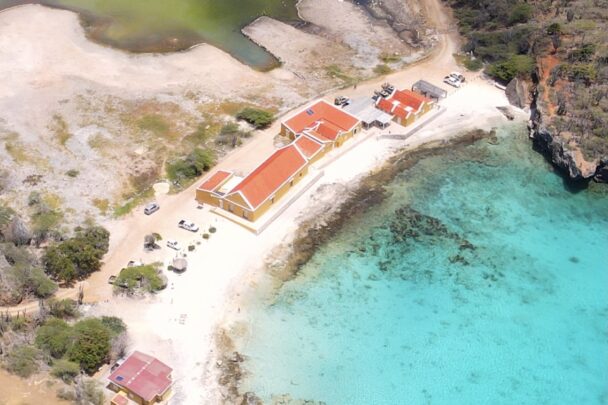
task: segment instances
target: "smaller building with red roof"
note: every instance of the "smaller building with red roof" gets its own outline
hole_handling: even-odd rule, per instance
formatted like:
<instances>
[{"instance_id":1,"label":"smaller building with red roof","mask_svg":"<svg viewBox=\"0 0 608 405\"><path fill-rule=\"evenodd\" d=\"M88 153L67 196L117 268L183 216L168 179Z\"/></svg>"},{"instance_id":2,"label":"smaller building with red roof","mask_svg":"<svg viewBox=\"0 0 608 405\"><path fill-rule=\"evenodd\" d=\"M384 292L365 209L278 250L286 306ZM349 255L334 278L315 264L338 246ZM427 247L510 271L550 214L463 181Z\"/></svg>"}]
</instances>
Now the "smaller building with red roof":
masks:
<instances>
[{"instance_id":1,"label":"smaller building with red roof","mask_svg":"<svg viewBox=\"0 0 608 405\"><path fill-rule=\"evenodd\" d=\"M435 102L427 98L420 94L410 90L396 90L387 98L380 97L376 102L376 107L384 112L392 115L394 120L401 125L406 126L412 123L421 116L432 109Z\"/></svg>"},{"instance_id":2,"label":"smaller building with red roof","mask_svg":"<svg viewBox=\"0 0 608 405\"><path fill-rule=\"evenodd\" d=\"M110 382L108 387L118 393L125 394L115 396L113 400L118 405L124 403L125 396L136 403L143 405L151 405L168 399L171 393L172 382L172 368L153 357L138 351L135 351L122 363L114 370L108 378Z\"/></svg>"},{"instance_id":3,"label":"smaller building with red roof","mask_svg":"<svg viewBox=\"0 0 608 405\"><path fill-rule=\"evenodd\" d=\"M306 131L316 132L321 139L329 142L333 146L340 147L344 141L360 131L361 127L361 123L359 119L353 115L323 100L320 100L304 108L281 123L281 135L286 136L293 140Z\"/></svg>"}]
</instances>

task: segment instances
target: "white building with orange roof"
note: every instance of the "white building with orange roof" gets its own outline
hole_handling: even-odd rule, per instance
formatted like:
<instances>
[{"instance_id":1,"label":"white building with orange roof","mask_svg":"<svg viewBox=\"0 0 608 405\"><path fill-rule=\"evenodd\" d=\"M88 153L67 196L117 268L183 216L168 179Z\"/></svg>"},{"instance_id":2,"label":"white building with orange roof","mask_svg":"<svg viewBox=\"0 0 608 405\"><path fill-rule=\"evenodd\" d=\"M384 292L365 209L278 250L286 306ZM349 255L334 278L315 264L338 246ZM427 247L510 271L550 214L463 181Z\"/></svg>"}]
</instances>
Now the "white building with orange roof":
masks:
<instances>
[{"instance_id":1,"label":"white building with orange roof","mask_svg":"<svg viewBox=\"0 0 608 405\"><path fill-rule=\"evenodd\" d=\"M361 130L361 121L355 116L323 100L320 100L304 108L281 123L281 135L294 139L303 133L307 132L316 139L332 146L339 147L348 139L357 133Z\"/></svg>"},{"instance_id":2,"label":"white building with orange roof","mask_svg":"<svg viewBox=\"0 0 608 405\"><path fill-rule=\"evenodd\" d=\"M431 110L436 105L434 101L420 94L410 90L395 90L389 97L385 98L379 97L376 103L377 108L393 116L394 121L401 125L405 126L409 125L424 114Z\"/></svg>"}]
</instances>

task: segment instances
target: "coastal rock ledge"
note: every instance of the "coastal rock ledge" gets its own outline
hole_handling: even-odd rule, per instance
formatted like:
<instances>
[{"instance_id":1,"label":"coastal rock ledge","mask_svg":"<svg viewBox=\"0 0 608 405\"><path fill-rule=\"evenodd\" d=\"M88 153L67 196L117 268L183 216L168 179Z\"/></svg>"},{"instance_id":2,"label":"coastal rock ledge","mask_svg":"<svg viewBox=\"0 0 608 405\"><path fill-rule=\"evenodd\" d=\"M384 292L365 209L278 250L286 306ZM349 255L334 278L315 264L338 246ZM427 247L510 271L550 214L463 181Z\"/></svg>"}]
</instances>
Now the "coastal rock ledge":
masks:
<instances>
[{"instance_id":1,"label":"coastal rock ledge","mask_svg":"<svg viewBox=\"0 0 608 405\"><path fill-rule=\"evenodd\" d=\"M532 121L530 128L530 135L535 149L549 158L553 164L566 174L574 181L584 181L592 179L598 182L608 182L608 158L599 159L595 161L589 161L585 160L580 150L570 147L565 139L552 134L548 129Z\"/></svg>"}]
</instances>

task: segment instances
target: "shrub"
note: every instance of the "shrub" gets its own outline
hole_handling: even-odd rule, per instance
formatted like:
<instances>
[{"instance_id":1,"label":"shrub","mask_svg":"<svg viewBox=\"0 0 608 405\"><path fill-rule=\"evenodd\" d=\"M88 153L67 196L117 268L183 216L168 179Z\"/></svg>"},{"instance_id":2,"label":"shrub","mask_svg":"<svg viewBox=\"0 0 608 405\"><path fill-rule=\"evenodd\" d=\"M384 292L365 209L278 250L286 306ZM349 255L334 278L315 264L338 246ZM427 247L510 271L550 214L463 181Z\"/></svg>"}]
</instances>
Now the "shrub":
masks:
<instances>
[{"instance_id":1,"label":"shrub","mask_svg":"<svg viewBox=\"0 0 608 405\"><path fill-rule=\"evenodd\" d=\"M4 363L5 368L10 372L24 378L27 378L38 371L39 367L40 352L35 347L28 345L18 346L12 349L5 358Z\"/></svg>"},{"instance_id":2,"label":"shrub","mask_svg":"<svg viewBox=\"0 0 608 405\"><path fill-rule=\"evenodd\" d=\"M514 6L511 11L509 17L508 23L510 25L527 22L531 18L532 12L532 8L529 4L521 3Z\"/></svg>"},{"instance_id":3,"label":"shrub","mask_svg":"<svg viewBox=\"0 0 608 405\"><path fill-rule=\"evenodd\" d=\"M495 63L489 66L488 73L492 76L503 82L508 82L514 78L520 76L529 76L535 68L535 63L534 59L526 55L513 55L504 61Z\"/></svg>"},{"instance_id":4,"label":"shrub","mask_svg":"<svg viewBox=\"0 0 608 405\"><path fill-rule=\"evenodd\" d=\"M115 336L119 335L125 332L127 328L125 323L120 318L112 316L101 316L101 322L106 328L110 333L110 335Z\"/></svg>"},{"instance_id":5,"label":"shrub","mask_svg":"<svg viewBox=\"0 0 608 405\"><path fill-rule=\"evenodd\" d=\"M64 356L68 351L72 345L74 337L73 331L69 324L62 320L57 318L50 318L38 329L35 341L36 346L48 353L53 358L58 359Z\"/></svg>"},{"instance_id":6,"label":"shrub","mask_svg":"<svg viewBox=\"0 0 608 405\"><path fill-rule=\"evenodd\" d=\"M476 58L467 57L463 60L463 64L467 70L472 71L478 71L482 69L483 67L483 63L480 58Z\"/></svg>"},{"instance_id":7,"label":"shrub","mask_svg":"<svg viewBox=\"0 0 608 405\"><path fill-rule=\"evenodd\" d=\"M388 74L392 72L392 70L388 65L384 64L378 64L374 69L374 73L375 73L379 75L384 75Z\"/></svg>"},{"instance_id":8,"label":"shrub","mask_svg":"<svg viewBox=\"0 0 608 405\"><path fill-rule=\"evenodd\" d=\"M110 334L107 328L99 319L91 318L77 322L74 326L74 342L68 352L68 359L80 365L81 369L90 374L94 373L108 358L110 349Z\"/></svg>"},{"instance_id":9,"label":"shrub","mask_svg":"<svg viewBox=\"0 0 608 405\"><path fill-rule=\"evenodd\" d=\"M51 370L51 375L62 380L67 383L72 382L76 376L80 373L80 368L78 364L68 360L60 359L55 361Z\"/></svg>"},{"instance_id":10,"label":"shrub","mask_svg":"<svg viewBox=\"0 0 608 405\"><path fill-rule=\"evenodd\" d=\"M126 289L131 292L138 288L142 288L149 292L153 292L161 290L166 287L166 280L159 274L156 265L145 265L141 266L131 267L122 269L114 283L115 285Z\"/></svg>"},{"instance_id":11,"label":"shrub","mask_svg":"<svg viewBox=\"0 0 608 405\"><path fill-rule=\"evenodd\" d=\"M91 227L78 231L75 236L54 246L48 247L43 257L43 261L47 274L56 279L69 284L77 279L82 279L86 277L91 273L100 269L102 256L107 252L109 244L109 232L103 228L97 227Z\"/></svg>"},{"instance_id":12,"label":"shrub","mask_svg":"<svg viewBox=\"0 0 608 405\"><path fill-rule=\"evenodd\" d=\"M267 127L273 122L274 118L273 114L269 111L261 109L251 107L247 107L242 110L237 114L236 118L247 122L254 126L257 129L262 129Z\"/></svg>"},{"instance_id":13,"label":"shrub","mask_svg":"<svg viewBox=\"0 0 608 405\"><path fill-rule=\"evenodd\" d=\"M35 267L30 270L28 282L29 287L34 295L38 298L47 298L51 296L56 292L58 288L57 284L50 280L48 276L44 272L41 268Z\"/></svg>"},{"instance_id":14,"label":"shrub","mask_svg":"<svg viewBox=\"0 0 608 405\"><path fill-rule=\"evenodd\" d=\"M27 318L18 316L16 317L11 318L10 325L11 329L18 332L26 330L29 324Z\"/></svg>"},{"instance_id":15,"label":"shrub","mask_svg":"<svg viewBox=\"0 0 608 405\"><path fill-rule=\"evenodd\" d=\"M59 300L51 299L49 302L49 310L51 315L57 318L71 318L76 317L79 315L76 301L72 299L67 299Z\"/></svg>"},{"instance_id":16,"label":"shrub","mask_svg":"<svg viewBox=\"0 0 608 405\"><path fill-rule=\"evenodd\" d=\"M167 163L166 167L167 175L170 180L180 182L184 180L195 178L199 176L205 171L209 170L213 165L215 161L215 154L209 149L203 149L197 148L184 158Z\"/></svg>"},{"instance_id":17,"label":"shrub","mask_svg":"<svg viewBox=\"0 0 608 405\"><path fill-rule=\"evenodd\" d=\"M216 228L212 226L209 228L209 232L211 233L215 233L216 232Z\"/></svg>"},{"instance_id":18,"label":"shrub","mask_svg":"<svg viewBox=\"0 0 608 405\"><path fill-rule=\"evenodd\" d=\"M206 233L205 232L202 236L203 239L208 239L210 238L210 234Z\"/></svg>"},{"instance_id":19,"label":"shrub","mask_svg":"<svg viewBox=\"0 0 608 405\"><path fill-rule=\"evenodd\" d=\"M66 172L66 176L74 178L78 176L79 175L79 171L74 169L71 169Z\"/></svg>"}]
</instances>

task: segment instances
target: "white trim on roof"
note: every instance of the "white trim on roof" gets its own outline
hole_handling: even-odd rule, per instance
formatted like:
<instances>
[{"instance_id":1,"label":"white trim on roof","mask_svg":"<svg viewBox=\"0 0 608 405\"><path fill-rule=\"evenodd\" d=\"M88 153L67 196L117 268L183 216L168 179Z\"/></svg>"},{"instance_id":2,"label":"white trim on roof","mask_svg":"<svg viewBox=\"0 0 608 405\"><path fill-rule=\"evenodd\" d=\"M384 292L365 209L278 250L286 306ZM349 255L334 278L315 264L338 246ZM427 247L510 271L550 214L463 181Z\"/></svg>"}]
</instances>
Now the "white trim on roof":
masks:
<instances>
[{"instance_id":1,"label":"white trim on roof","mask_svg":"<svg viewBox=\"0 0 608 405\"><path fill-rule=\"evenodd\" d=\"M282 126L283 125L295 134L299 134L292 128L286 123L303 112L304 112L312 107L317 104L322 103L326 104L331 107L355 119L356 121L354 125L349 128L346 132L349 132L355 128L361 122L359 118L352 114L344 110L337 107L324 99L318 99L308 104L304 107L297 111L281 122ZM302 132L306 129L305 128Z\"/></svg>"},{"instance_id":2,"label":"white trim on roof","mask_svg":"<svg viewBox=\"0 0 608 405\"><path fill-rule=\"evenodd\" d=\"M226 198L238 192L251 208L246 208L254 211L275 195L277 190L278 190L295 177L292 174L287 180L276 187L270 195L254 207L244 194L239 190L235 192L229 192L225 195L225 199ZM295 146L292 141L291 143L285 146L278 149L270 156L261 163L246 176L241 180L244 181L261 166L267 161L275 154L280 151L286 149L290 147ZM295 147L296 151L300 154L304 162L302 165L297 168L296 173L301 170L308 165L309 161L303 154L298 147ZM238 205L242 207L240 204L234 203L234 204ZM239 183L235 188L241 184Z\"/></svg>"}]
</instances>

